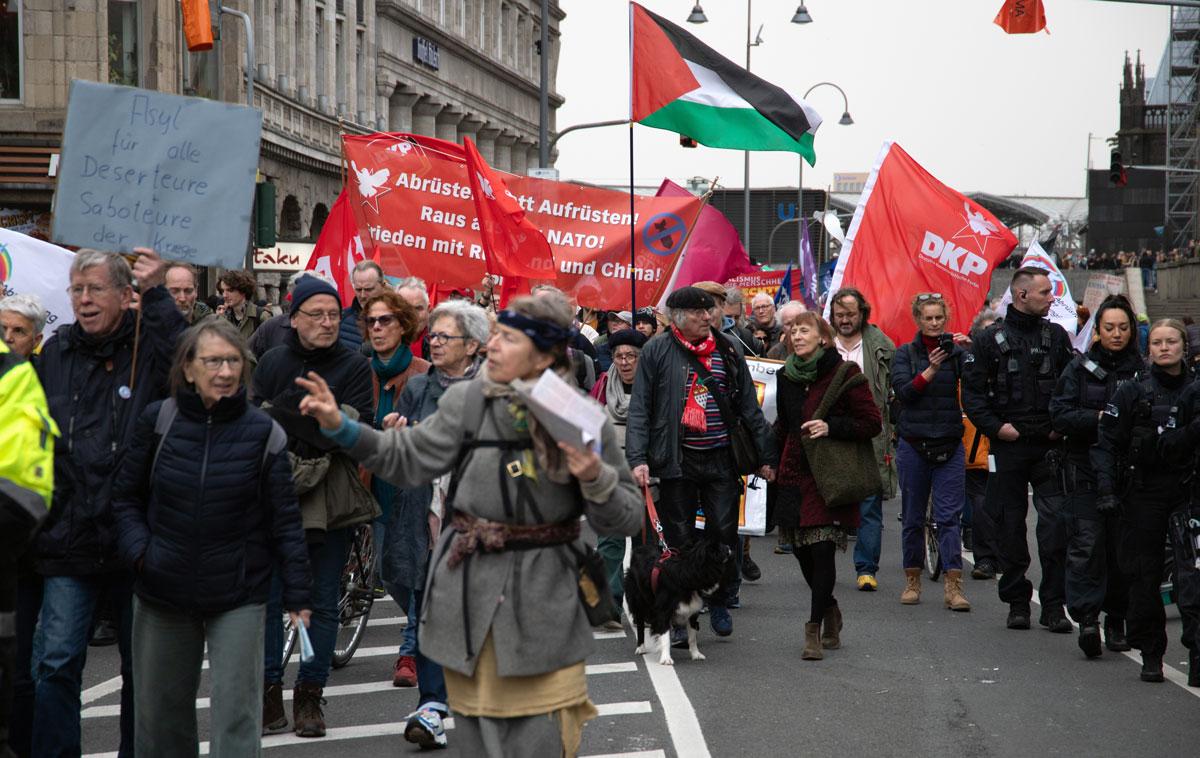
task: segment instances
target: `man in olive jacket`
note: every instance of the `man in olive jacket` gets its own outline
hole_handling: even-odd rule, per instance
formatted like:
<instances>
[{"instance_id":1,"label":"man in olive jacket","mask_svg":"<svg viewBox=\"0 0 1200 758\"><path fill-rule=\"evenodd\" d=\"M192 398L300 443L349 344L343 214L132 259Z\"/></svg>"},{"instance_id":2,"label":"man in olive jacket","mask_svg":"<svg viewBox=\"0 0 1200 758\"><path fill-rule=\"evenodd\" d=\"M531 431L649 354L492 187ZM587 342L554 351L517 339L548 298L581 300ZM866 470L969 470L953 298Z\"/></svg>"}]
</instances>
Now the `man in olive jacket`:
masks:
<instances>
[{"instance_id":1,"label":"man in olive jacket","mask_svg":"<svg viewBox=\"0 0 1200 758\"><path fill-rule=\"evenodd\" d=\"M869 323L870 305L856 288L846 287L836 292L831 299L832 325L836 332L835 345L844 360L854 361L865 374L883 421L882 432L873 439L873 446L883 485L880 495L866 498L860 505L860 520L854 553L858 590L873 591L878 587L875 575L878 571L882 540L882 500L894 498L896 494L897 476L893 439L894 432L888 414L888 401L891 391L891 365L896 349L895 344L876 326Z\"/></svg>"},{"instance_id":2,"label":"man in olive jacket","mask_svg":"<svg viewBox=\"0 0 1200 758\"><path fill-rule=\"evenodd\" d=\"M771 480L778 460L773 434L759 407L753 382L741 350L712 326L713 296L696 287L685 287L672 293L666 303L673 326L647 343L640 356L629 407L625 454L639 486L646 486L651 476L660 478L660 515L667 545L676 549L693 537L696 509L702 506L706 521L705 538L737 549L738 505L743 483L734 466L729 431L710 388L721 392L732 412L749 425L759 455L760 475ZM709 600L711 627L720 637L732 634L732 620L727 609L736 575L736 563L730 560L720 587ZM705 383L695 370L695 358L713 379Z\"/></svg>"}]
</instances>

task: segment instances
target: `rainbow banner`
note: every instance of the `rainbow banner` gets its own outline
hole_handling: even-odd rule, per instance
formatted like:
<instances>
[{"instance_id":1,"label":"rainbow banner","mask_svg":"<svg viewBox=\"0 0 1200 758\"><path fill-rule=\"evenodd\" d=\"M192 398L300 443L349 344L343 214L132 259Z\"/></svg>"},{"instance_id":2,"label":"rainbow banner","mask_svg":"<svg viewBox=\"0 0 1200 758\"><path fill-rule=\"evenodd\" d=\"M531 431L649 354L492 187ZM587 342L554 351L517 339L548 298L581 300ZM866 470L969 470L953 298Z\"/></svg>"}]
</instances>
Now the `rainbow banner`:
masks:
<instances>
[{"instance_id":1,"label":"rainbow banner","mask_svg":"<svg viewBox=\"0 0 1200 758\"><path fill-rule=\"evenodd\" d=\"M34 294L40 298L42 306L47 312L47 321L43 331L44 338L48 338L59 325L73 322L74 318L67 289L69 285L69 269L75 254L56 245L7 229L0 228L0 284L4 298L16 294Z\"/></svg>"}]
</instances>

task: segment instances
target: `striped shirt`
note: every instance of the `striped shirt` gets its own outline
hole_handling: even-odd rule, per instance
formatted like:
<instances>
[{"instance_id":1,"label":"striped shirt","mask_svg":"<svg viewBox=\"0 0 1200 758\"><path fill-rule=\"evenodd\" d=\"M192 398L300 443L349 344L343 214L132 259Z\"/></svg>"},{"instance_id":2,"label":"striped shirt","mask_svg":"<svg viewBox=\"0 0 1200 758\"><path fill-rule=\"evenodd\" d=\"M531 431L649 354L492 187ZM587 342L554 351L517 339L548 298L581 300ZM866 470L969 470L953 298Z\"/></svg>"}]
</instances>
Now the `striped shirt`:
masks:
<instances>
[{"instance_id":1,"label":"striped shirt","mask_svg":"<svg viewBox=\"0 0 1200 758\"><path fill-rule=\"evenodd\" d=\"M698 432L683 426L682 445L687 448L696 449L713 449L730 445L729 438L719 405L710 392L705 407L706 431ZM714 350L711 356L711 366L710 371L723 396L729 397L729 386L722 356L719 350ZM687 377L682 391L685 405L688 399L688 393L697 374L689 367Z\"/></svg>"}]
</instances>

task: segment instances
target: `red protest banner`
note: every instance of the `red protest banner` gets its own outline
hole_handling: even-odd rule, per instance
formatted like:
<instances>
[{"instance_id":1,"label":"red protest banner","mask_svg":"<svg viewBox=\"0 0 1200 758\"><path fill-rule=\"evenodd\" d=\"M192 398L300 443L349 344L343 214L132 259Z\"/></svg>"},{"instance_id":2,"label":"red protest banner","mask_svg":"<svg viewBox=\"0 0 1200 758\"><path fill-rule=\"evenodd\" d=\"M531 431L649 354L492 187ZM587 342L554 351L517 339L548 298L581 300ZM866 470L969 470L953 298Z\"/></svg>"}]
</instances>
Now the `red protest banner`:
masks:
<instances>
[{"instance_id":1,"label":"red protest banner","mask_svg":"<svg viewBox=\"0 0 1200 758\"><path fill-rule=\"evenodd\" d=\"M343 306L349 306L354 297L350 274L354 266L365 258L363 245L355 226L353 217L348 206L347 193L344 189L336 199L316 242L306 270L314 270L327 276L336 283Z\"/></svg>"},{"instance_id":2,"label":"red protest banner","mask_svg":"<svg viewBox=\"0 0 1200 758\"><path fill-rule=\"evenodd\" d=\"M431 284L475 287L488 272L462 146L433 138L404 134L344 136L344 149L351 171L347 194L364 244L375 249L374 257L391 276L419 276ZM503 176L509 190L550 244L558 271L555 284L586 306L607 309L630 309L629 200L628 193L507 174ZM671 277L689 229L694 224L701 205L700 198L636 196L634 201L635 263L632 273L637 282L638 304L657 303Z\"/></svg>"},{"instance_id":3,"label":"red protest banner","mask_svg":"<svg viewBox=\"0 0 1200 758\"><path fill-rule=\"evenodd\" d=\"M991 268L1008 257L1017 244L1016 237L990 211L934 178L897 144L885 141L860 199L832 280L831 292L848 285L858 288L872 307L871 320L898 345L912 340L916 330L911 315L911 300L917 293L941 293L951 309L945 331L966 333L975 314L981 309L988 293Z\"/></svg>"}]
</instances>

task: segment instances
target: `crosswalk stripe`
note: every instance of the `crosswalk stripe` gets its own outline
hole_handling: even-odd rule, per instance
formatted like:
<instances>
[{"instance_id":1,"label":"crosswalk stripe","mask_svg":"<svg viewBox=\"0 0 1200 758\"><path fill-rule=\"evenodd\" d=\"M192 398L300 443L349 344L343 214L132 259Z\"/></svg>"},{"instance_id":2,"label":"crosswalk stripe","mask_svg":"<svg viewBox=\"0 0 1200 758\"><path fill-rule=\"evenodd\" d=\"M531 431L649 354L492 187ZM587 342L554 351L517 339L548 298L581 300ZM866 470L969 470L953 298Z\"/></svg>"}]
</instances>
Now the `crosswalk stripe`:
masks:
<instances>
[{"instance_id":1,"label":"crosswalk stripe","mask_svg":"<svg viewBox=\"0 0 1200 758\"><path fill-rule=\"evenodd\" d=\"M405 721L376 724L329 728L324 738L301 738L293 734L285 734L265 736L262 740L262 749L300 745L314 745L343 740L399 735L403 734ZM652 712L651 704L646 701L630 701L595 705L600 716L632 715ZM627 756L639 758L665 758L665 753L660 750L652 751L599 755L593 758L618 758L618 756ZM87 754L84 758L117 758L117 752L112 752ZM200 742L200 755L209 755L210 745L208 741ZM448 718L442 723L447 730L453 730L455 726L453 718Z\"/></svg>"},{"instance_id":2,"label":"crosswalk stripe","mask_svg":"<svg viewBox=\"0 0 1200 758\"><path fill-rule=\"evenodd\" d=\"M332 685L324 688L323 694L325 698L387 692L402 688L394 688L390 680L346 685ZM585 665L585 672L587 676L635 672L637 668L636 662ZM108 718L120 716L120 704L113 705L93 706L83 709L81 717L85 719ZM196 700L196 707L199 710L211 708L210 698L203 697ZM293 699L293 690L284 690L283 697L284 701ZM618 715L617 711L608 715Z\"/></svg>"}]
</instances>

